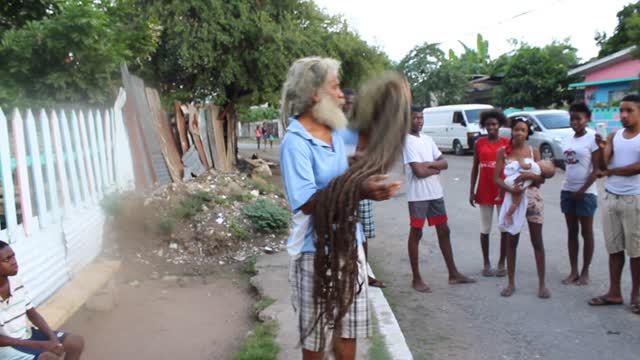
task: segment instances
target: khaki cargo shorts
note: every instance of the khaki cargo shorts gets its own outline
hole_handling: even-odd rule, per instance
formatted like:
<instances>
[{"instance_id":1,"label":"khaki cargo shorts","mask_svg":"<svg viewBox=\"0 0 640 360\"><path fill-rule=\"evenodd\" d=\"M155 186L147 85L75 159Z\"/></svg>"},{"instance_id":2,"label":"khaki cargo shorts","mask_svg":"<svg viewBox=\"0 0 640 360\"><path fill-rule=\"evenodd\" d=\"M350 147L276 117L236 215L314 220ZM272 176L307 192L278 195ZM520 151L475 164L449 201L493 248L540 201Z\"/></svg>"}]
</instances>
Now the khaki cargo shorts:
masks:
<instances>
[{"instance_id":1,"label":"khaki cargo shorts","mask_svg":"<svg viewBox=\"0 0 640 360\"><path fill-rule=\"evenodd\" d=\"M604 196L602 209L603 219L603 227L606 247L609 254L613 254L626 250L627 254L632 258L640 257L640 195L617 195L607 192Z\"/></svg>"}]
</instances>

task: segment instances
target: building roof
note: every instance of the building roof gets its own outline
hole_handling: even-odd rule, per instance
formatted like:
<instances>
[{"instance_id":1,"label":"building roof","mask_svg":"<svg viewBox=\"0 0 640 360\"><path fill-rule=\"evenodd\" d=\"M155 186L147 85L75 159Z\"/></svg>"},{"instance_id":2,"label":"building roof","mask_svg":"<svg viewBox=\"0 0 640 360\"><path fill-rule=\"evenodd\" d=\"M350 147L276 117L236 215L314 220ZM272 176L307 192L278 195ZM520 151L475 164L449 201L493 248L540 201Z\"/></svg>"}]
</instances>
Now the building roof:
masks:
<instances>
[{"instance_id":1,"label":"building roof","mask_svg":"<svg viewBox=\"0 0 640 360\"><path fill-rule=\"evenodd\" d=\"M608 84L612 83L623 82L629 81L640 80L640 76L630 76L628 77L616 78L591 81L584 82L574 83L568 85L569 88L576 88L588 86Z\"/></svg>"},{"instance_id":2,"label":"building roof","mask_svg":"<svg viewBox=\"0 0 640 360\"><path fill-rule=\"evenodd\" d=\"M569 76L586 73L624 60L630 59L634 46L624 49L612 54L597 60L588 63L568 71Z\"/></svg>"}]
</instances>

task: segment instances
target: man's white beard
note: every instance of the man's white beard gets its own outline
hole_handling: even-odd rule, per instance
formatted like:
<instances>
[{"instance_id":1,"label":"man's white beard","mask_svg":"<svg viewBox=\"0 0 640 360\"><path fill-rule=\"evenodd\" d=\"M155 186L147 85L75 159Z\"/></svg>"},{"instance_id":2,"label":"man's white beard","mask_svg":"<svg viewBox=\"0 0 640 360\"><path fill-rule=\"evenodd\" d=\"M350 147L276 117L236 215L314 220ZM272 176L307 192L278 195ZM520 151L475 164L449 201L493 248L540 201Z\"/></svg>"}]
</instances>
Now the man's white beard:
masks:
<instances>
[{"instance_id":1,"label":"man's white beard","mask_svg":"<svg viewBox=\"0 0 640 360\"><path fill-rule=\"evenodd\" d=\"M328 126L333 129L338 129L346 127L347 123L347 119L342 110L342 105L339 101L335 101L331 96L322 91L319 93L320 101L312 107L312 114L316 120L323 124Z\"/></svg>"}]
</instances>

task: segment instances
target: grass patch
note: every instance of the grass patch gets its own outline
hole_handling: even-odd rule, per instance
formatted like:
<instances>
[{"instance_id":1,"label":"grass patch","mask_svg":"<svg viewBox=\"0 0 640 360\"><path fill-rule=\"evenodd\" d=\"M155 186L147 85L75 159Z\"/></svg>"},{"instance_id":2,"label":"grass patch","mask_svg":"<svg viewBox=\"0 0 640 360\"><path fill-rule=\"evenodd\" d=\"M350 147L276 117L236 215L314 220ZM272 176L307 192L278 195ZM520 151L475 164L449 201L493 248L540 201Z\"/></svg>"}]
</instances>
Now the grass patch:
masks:
<instances>
[{"instance_id":1,"label":"grass patch","mask_svg":"<svg viewBox=\"0 0 640 360\"><path fill-rule=\"evenodd\" d=\"M105 213L110 216L115 216L121 213L122 209L124 208L125 200L125 195L120 192L114 192L104 196L104 198L100 201L100 205Z\"/></svg>"},{"instance_id":2,"label":"grass patch","mask_svg":"<svg viewBox=\"0 0 640 360\"><path fill-rule=\"evenodd\" d=\"M266 297L262 297L254 306L254 311L255 309L256 314L258 314L265 309L270 306L275 302L275 299L274 299L267 296Z\"/></svg>"},{"instance_id":3,"label":"grass patch","mask_svg":"<svg viewBox=\"0 0 640 360\"><path fill-rule=\"evenodd\" d=\"M191 219L203 209L201 208L212 200L211 196L208 192L202 191L198 191L192 194L191 194L181 201L180 205L172 211L173 215L178 218L185 219Z\"/></svg>"},{"instance_id":4,"label":"grass patch","mask_svg":"<svg viewBox=\"0 0 640 360\"><path fill-rule=\"evenodd\" d=\"M288 229L290 215L289 211L285 210L274 202L262 199L260 199L244 206L242 210L243 215L247 217L258 231L265 233L280 233Z\"/></svg>"},{"instance_id":5,"label":"grass patch","mask_svg":"<svg viewBox=\"0 0 640 360\"><path fill-rule=\"evenodd\" d=\"M270 322L258 323L252 332L251 331L245 340L240 351L235 354L232 358L234 360L276 360L281 347L276 343L277 329L277 324L273 321L268 321Z\"/></svg>"},{"instance_id":6,"label":"grass patch","mask_svg":"<svg viewBox=\"0 0 640 360\"><path fill-rule=\"evenodd\" d=\"M234 238L240 240L245 241L249 239L250 239L251 235L246 229L234 221L232 221L229 226L229 230Z\"/></svg>"},{"instance_id":7,"label":"grass patch","mask_svg":"<svg viewBox=\"0 0 640 360\"><path fill-rule=\"evenodd\" d=\"M271 193L280 196L284 196L283 192L281 188L263 178L259 177L254 177L256 178L251 178L247 179L247 184L250 188L258 190L262 195Z\"/></svg>"},{"instance_id":8,"label":"grass patch","mask_svg":"<svg viewBox=\"0 0 640 360\"><path fill-rule=\"evenodd\" d=\"M176 220L172 217L167 215L168 214L164 214L162 215L161 215L156 226L157 233L164 236L168 236L172 233L174 229L176 224Z\"/></svg>"},{"instance_id":9,"label":"grass patch","mask_svg":"<svg viewBox=\"0 0 640 360\"><path fill-rule=\"evenodd\" d=\"M238 192L236 193L232 193L229 198L233 201L238 202L247 202L252 201L254 197L249 193L242 192Z\"/></svg>"},{"instance_id":10,"label":"grass patch","mask_svg":"<svg viewBox=\"0 0 640 360\"><path fill-rule=\"evenodd\" d=\"M368 352L368 359L373 360L391 360L392 358L387 348L383 338L379 331L379 324L376 316L372 313L372 325L373 331L372 335L370 339L370 346Z\"/></svg>"},{"instance_id":11,"label":"grass patch","mask_svg":"<svg viewBox=\"0 0 640 360\"><path fill-rule=\"evenodd\" d=\"M256 264L257 258L255 255L248 258L242 263L240 267L240 271L244 274L251 276L255 276L257 273Z\"/></svg>"}]
</instances>

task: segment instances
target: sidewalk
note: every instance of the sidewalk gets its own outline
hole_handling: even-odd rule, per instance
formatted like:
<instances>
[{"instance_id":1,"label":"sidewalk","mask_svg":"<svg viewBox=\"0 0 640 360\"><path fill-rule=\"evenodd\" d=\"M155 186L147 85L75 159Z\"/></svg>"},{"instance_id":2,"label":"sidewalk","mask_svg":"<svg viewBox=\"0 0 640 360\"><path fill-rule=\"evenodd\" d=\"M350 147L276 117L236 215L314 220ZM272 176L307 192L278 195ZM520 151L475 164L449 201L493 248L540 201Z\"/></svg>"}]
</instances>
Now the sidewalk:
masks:
<instances>
[{"instance_id":1,"label":"sidewalk","mask_svg":"<svg viewBox=\"0 0 640 360\"><path fill-rule=\"evenodd\" d=\"M288 279L289 256L286 252L283 252L272 255L263 255L258 258L256 264L257 275L250 280L251 284L255 287L262 296L271 298L276 301L260 313L259 316L261 320L274 320L278 322L278 331L277 342L281 345L281 350L279 354L279 359L286 360L301 358L301 351L297 344L298 334L295 315L290 301ZM357 345L358 354L357 359L367 359L370 342L368 339L363 341L359 341Z\"/></svg>"}]
</instances>

